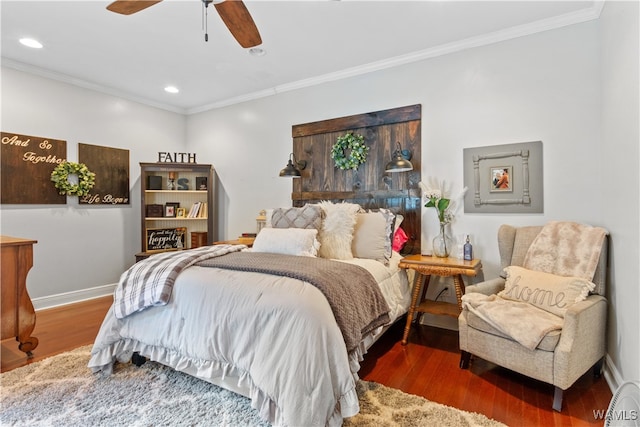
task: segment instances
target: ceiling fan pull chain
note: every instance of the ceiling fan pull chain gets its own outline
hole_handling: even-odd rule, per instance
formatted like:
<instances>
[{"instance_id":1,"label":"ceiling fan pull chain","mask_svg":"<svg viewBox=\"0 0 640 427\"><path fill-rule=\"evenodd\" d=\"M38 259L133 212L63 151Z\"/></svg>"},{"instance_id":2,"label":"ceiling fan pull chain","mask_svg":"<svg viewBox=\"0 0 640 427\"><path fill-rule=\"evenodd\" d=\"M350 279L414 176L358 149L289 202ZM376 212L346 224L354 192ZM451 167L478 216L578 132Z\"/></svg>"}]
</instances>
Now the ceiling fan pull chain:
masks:
<instances>
[{"instance_id":1,"label":"ceiling fan pull chain","mask_svg":"<svg viewBox=\"0 0 640 427\"><path fill-rule=\"evenodd\" d=\"M205 32L205 42L208 42L208 3L204 0L203 0L202 5L203 12L202 16L203 22L202 24Z\"/></svg>"}]
</instances>

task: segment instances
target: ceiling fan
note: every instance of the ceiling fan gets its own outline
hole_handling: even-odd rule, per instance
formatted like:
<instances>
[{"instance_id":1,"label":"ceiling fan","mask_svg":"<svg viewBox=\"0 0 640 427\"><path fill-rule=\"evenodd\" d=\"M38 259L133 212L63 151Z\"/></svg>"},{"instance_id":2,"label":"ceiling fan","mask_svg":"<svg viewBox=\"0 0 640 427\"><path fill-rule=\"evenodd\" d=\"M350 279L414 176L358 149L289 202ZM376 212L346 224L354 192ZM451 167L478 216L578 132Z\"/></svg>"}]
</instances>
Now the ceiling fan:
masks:
<instances>
[{"instance_id":1,"label":"ceiling fan","mask_svg":"<svg viewBox=\"0 0 640 427\"><path fill-rule=\"evenodd\" d=\"M262 41L258 30L248 10L243 2L239 0L227 0L219 2L212 0L202 0L203 4L208 7L209 3L214 3L215 8L225 24L233 36L243 48L250 48L260 45ZM108 4L107 9L113 12L126 15L135 14L163 0L118 0Z\"/></svg>"}]
</instances>

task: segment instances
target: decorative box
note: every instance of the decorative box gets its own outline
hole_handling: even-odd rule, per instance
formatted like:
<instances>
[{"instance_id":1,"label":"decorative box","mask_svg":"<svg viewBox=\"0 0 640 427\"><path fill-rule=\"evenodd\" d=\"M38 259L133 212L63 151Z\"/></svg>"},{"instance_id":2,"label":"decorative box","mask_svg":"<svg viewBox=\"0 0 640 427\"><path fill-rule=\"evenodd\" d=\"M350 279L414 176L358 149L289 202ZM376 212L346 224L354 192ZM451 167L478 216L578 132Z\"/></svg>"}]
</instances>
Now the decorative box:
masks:
<instances>
[{"instance_id":1,"label":"decorative box","mask_svg":"<svg viewBox=\"0 0 640 427\"><path fill-rule=\"evenodd\" d=\"M207 232L191 232L191 245L190 247L191 249L207 245Z\"/></svg>"},{"instance_id":2,"label":"decorative box","mask_svg":"<svg viewBox=\"0 0 640 427\"><path fill-rule=\"evenodd\" d=\"M163 179L162 176L157 176L151 175L147 177L147 189L150 190L162 190L162 183Z\"/></svg>"},{"instance_id":3,"label":"decorative box","mask_svg":"<svg viewBox=\"0 0 640 427\"><path fill-rule=\"evenodd\" d=\"M164 206L160 204L149 204L147 205L146 206L146 217L163 217L164 215Z\"/></svg>"}]
</instances>

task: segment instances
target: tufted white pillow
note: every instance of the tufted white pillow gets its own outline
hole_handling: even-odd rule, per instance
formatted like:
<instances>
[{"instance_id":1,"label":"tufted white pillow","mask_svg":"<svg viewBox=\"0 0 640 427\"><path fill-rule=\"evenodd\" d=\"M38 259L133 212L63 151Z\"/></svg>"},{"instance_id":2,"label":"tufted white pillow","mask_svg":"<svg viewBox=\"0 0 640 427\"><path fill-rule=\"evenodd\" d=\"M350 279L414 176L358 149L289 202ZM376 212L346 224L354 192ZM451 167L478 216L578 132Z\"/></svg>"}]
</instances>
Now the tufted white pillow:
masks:
<instances>
[{"instance_id":1,"label":"tufted white pillow","mask_svg":"<svg viewBox=\"0 0 640 427\"><path fill-rule=\"evenodd\" d=\"M253 244L252 251L257 252L264 252L291 255L309 256L313 257L317 256L318 250L320 244L317 239L318 230L314 229L286 228L263 228L258 234Z\"/></svg>"}]
</instances>

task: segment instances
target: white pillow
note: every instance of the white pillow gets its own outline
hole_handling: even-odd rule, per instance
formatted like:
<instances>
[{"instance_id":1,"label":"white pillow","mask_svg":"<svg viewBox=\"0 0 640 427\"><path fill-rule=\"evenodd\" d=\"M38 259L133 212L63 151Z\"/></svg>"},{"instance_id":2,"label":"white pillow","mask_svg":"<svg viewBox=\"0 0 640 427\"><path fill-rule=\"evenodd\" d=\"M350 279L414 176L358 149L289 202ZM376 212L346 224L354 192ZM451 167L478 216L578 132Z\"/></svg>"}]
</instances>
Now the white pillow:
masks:
<instances>
[{"instance_id":1,"label":"white pillow","mask_svg":"<svg viewBox=\"0 0 640 427\"><path fill-rule=\"evenodd\" d=\"M324 213L324 217L321 230L319 234L320 248L318 253L320 257L331 259L353 259L353 255L351 246L357 214L360 209L359 204L345 203L341 203L335 204L329 201L323 201L318 204L322 209Z\"/></svg>"},{"instance_id":2,"label":"white pillow","mask_svg":"<svg viewBox=\"0 0 640 427\"><path fill-rule=\"evenodd\" d=\"M314 229L284 228L263 228L257 235L252 248L253 252L262 252L315 257L317 255L320 244L317 239L318 230Z\"/></svg>"},{"instance_id":3,"label":"white pillow","mask_svg":"<svg viewBox=\"0 0 640 427\"><path fill-rule=\"evenodd\" d=\"M394 231L395 215L386 209L380 209L377 211L361 212L357 214L357 219L353 235L352 248L352 253L355 258L359 258L374 259L386 265L388 265L392 252L392 239Z\"/></svg>"}]
</instances>

